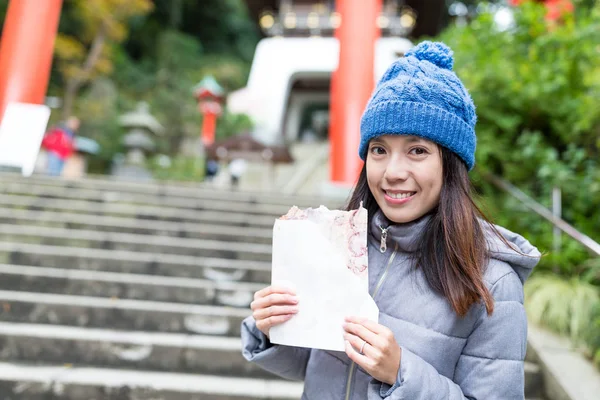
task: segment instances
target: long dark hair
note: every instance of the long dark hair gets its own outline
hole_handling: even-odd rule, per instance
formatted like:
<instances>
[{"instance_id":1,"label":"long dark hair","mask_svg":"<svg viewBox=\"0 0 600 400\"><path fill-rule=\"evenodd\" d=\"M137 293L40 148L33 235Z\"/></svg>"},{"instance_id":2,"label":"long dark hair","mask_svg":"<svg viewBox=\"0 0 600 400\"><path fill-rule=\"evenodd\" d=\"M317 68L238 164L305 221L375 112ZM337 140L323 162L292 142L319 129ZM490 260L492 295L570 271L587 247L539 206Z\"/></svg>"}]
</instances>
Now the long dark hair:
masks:
<instances>
[{"instance_id":1,"label":"long dark hair","mask_svg":"<svg viewBox=\"0 0 600 400\"><path fill-rule=\"evenodd\" d=\"M488 314L492 314L494 307L493 298L482 277L490 257L483 228L479 219L490 224L492 230L506 244L506 239L494 228L473 200L472 187L467 168L463 161L451 151L440 147L442 155L443 180L439 203L433 211L422 236L422 243L415 255L416 267L422 268L426 279L431 288L446 297L452 307L458 315L464 316L475 303L482 302L485 306ZM361 202L368 211L369 221L380 208L367 184L366 163L362 169L356 186L347 204L346 210L358 209Z\"/></svg>"}]
</instances>

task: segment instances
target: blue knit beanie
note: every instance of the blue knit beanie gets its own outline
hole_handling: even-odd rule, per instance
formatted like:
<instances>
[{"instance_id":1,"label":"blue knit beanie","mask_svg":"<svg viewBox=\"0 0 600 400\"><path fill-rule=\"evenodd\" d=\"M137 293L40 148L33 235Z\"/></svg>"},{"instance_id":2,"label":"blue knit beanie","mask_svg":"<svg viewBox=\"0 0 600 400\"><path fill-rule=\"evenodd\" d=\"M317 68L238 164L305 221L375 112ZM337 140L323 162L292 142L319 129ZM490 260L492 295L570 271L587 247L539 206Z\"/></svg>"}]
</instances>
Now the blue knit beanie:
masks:
<instances>
[{"instance_id":1,"label":"blue knit beanie","mask_svg":"<svg viewBox=\"0 0 600 400\"><path fill-rule=\"evenodd\" d=\"M470 96L460 80L453 71L453 51L443 43L425 41L408 51L405 56L393 63L380 80L368 103L361 120L361 138L359 152L361 159L366 159L369 142L372 138L387 134L412 135L419 136L432 141L454 152L464 161L470 171L474 167L475 159L476 138L474 129L476 122L475 106Z\"/></svg>"}]
</instances>

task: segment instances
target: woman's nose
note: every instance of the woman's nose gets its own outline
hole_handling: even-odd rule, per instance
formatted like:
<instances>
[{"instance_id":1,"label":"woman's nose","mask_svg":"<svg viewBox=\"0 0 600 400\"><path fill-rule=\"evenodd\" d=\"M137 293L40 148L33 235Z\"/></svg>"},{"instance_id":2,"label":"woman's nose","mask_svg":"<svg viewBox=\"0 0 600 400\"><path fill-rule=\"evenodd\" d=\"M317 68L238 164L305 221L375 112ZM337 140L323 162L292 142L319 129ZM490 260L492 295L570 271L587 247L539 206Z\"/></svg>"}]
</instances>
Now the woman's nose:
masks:
<instances>
[{"instance_id":1,"label":"woman's nose","mask_svg":"<svg viewBox=\"0 0 600 400\"><path fill-rule=\"evenodd\" d=\"M410 175L409 167L405 161L398 159L392 159L387 166L384 176L384 178L391 182L399 180L406 180Z\"/></svg>"}]
</instances>

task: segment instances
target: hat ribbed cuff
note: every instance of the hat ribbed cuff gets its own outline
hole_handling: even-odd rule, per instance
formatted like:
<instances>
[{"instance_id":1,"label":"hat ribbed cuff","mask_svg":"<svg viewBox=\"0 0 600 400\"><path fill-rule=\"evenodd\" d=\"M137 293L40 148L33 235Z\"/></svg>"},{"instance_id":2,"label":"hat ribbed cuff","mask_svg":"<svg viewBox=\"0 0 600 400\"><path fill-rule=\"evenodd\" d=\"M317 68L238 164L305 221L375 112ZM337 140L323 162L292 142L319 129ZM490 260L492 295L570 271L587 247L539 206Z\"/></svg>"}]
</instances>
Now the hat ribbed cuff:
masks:
<instances>
[{"instance_id":1,"label":"hat ribbed cuff","mask_svg":"<svg viewBox=\"0 0 600 400\"><path fill-rule=\"evenodd\" d=\"M442 109L422 103L403 101L382 101L366 109L361 120L361 139L359 153L361 159L366 160L368 144L372 138L388 134L412 135L422 137L439 144L457 154L466 164L470 171L475 163L474 156L476 145L476 136L473 128L462 119Z\"/></svg>"}]
</instances>

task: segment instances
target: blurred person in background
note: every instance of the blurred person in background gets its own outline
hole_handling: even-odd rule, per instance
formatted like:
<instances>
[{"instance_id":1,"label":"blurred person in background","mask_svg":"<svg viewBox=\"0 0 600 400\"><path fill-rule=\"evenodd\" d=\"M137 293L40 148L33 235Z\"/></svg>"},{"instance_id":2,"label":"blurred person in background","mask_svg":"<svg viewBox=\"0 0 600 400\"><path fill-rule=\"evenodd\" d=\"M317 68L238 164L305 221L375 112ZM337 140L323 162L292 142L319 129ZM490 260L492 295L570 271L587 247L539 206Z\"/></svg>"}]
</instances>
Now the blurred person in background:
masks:
<instances>
[{"instance_id":1,"label":"blurred person in background","mask_svg":"<svg viewBox=\"0 0 600 400\"><path fill-rule=\"evenodd\" d=\"M208 159L205 166L205 177L206 181L211 182L213 181L219 170L219 162L213 159Z\"/></svg>"},{"instance_id":2,"label":"blurred person in background","mask_svg":"<svg viewBox=\"0 0 600 400\"><path fill-rule=\"evenodd\" d=\"M229 165L229 170L231 182L231 189L237 189L239 185L239 182L241 178L246 171L247 167L247 162L243 159L239 158L231 161Z\"/></svg>"},{"instance_id":3,"label":"blurred person in background","mask_svg":"<svg viewBox=\"0 0 600 400\"><path fill-rule=\"evenodd\" d=\"M76 117L70 116L66 122L55 127L47 133L42 142L42 146L47 152L47 165L46 170L49 175L54 176L61 176L65 162L72 154L74 150L74 137L80 126L80 120Z\"/></svg>"}]
</instances>

